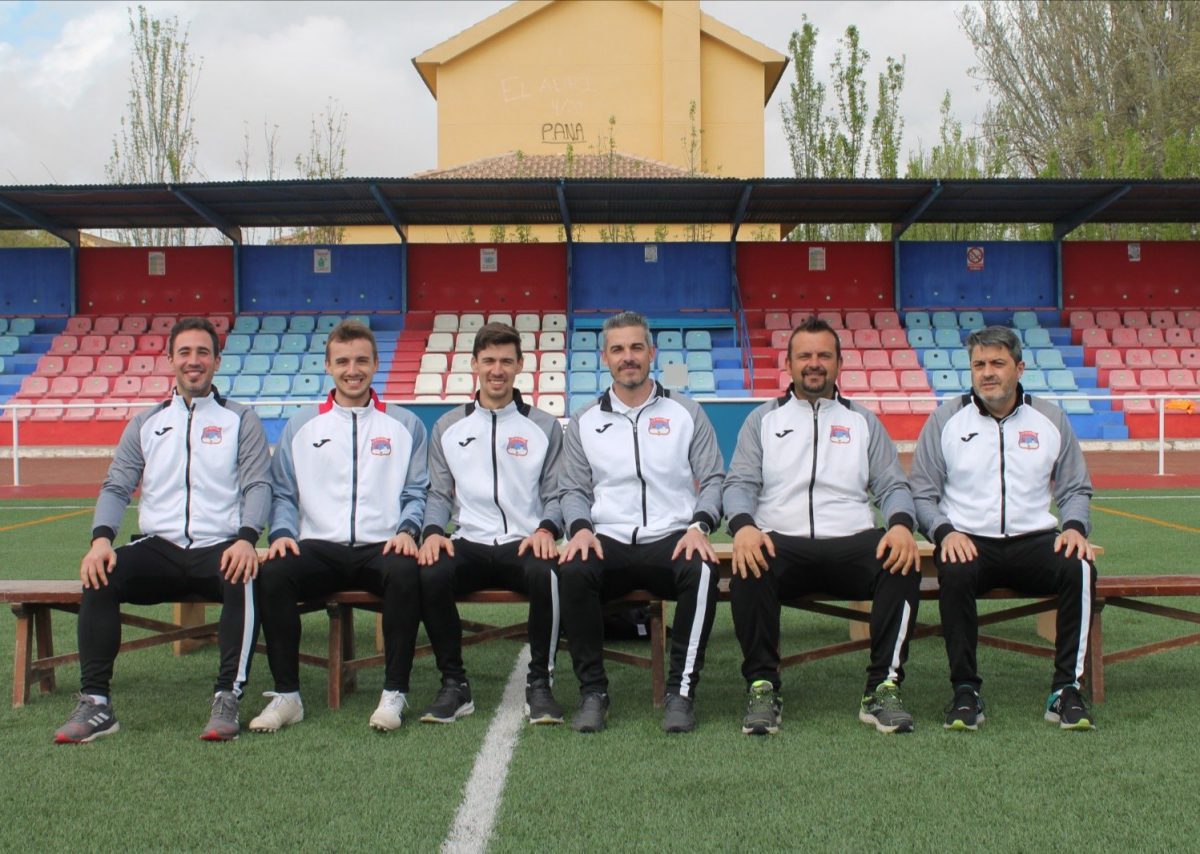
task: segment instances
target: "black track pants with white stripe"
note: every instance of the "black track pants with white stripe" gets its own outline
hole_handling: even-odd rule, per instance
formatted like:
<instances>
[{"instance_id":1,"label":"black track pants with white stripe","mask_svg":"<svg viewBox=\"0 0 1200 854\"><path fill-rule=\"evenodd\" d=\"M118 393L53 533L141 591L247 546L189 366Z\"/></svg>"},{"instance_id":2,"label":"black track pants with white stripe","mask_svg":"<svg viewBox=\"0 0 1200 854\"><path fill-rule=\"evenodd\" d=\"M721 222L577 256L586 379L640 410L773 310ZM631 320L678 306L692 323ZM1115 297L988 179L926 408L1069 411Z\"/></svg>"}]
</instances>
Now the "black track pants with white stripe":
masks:
<instances>
[{"instance_id":1,"label":"black track pants with white stripe","mask_svg":"<svg viewBox=\"0 0 1200 854\"><path fill-rule=\"evenodd\" d=\"M116 549L117 563L105 587L84 590L78 620L78 643L81 665L81 689L86 694L108 695L115 661L121 640L120 604L159 604L192 595L223 603L218 625L220 667L214 690L233 690L240 694L248 677L258 629L258 618L253 584L229 583L220 572L221 555L234 540L208 547L184 549L158 537L147 537Z\"/></svg>"},{"instance_id":2,"label":"black track pants with white stripe","mask_svg":"<svg viewBox=\"0 0 1200 854\"><path fill-rule=\"evenodd\" d=\"M1077 682L1083 677L1096 575L1095 567L1076 555L1070 558L1055 552L1053 546L1057 533L1051 531L1007 539L971 537L978 552L977 558L967 563L942 563L939 550L935 555L939 576L939 607L953 685L968 684L977 688L983 683L977 672L976 650L978 634L977 596L995 588L1010 588L1034 596L1057 596L1056 652L1052 691Z\"/></svg>"},{"instance_id":3,"label":"black track pants with white stripe","mask_svg":"<svg viewBox=\"0 0 1200 854\"><path fill-rule=\"evenodd\" d=\"M780 603L809 593L825 593L852 600L872 600L870 619L871 642L866 684L867 693L886 680L901 682L919 607L920 575L913 569L906 575L888 573L875 553L884 531L871 529L848 537L817 539L770 533L777 556L767 558L769 569L759 577L731 578L730 591L735 630L743 653L742 673L748 684L758 680L769 680L780 690Z\"/></svg>"},{"instance_id":4,"label":"black track pants with white stripe","mask_svg":"<svg viewBox=\"0 0 1200 854\"><path fill-rule=\"evenodd\" d=\"M703 665L705 652L715 613L718 575L716 568L697 557L672 559L671 555L684 530L651 543L630 545L602 536L598 537L605 555L601 561L592 552L586 561L576 558L561 566L559 572L563 619L575 671L582 694L607 691L608 682L603 663L603 603L620 597L633 590L643 589L676 602L671 644L667 692L693 698Z\"/></svg>"},{"instance_id":5,"label":"black track pants with white stripe","mask_svg":"<svg viewBox=\"0 0 1200 854\"><path fill-rule=\"evenodd\" d=\"M553 675L560 620L556 560L538 559L528 548L524 555L518 555L519 542L490 545L454 539L454 557L443 552L436 563L421 570L422 616L442 678L465 682L466 674L462 657L462 626L455 601L456 596L485 589L503 589L529 596L528 633L531 655L528 678L529 684L550 683Z\"/></svg>"}]
</instances>

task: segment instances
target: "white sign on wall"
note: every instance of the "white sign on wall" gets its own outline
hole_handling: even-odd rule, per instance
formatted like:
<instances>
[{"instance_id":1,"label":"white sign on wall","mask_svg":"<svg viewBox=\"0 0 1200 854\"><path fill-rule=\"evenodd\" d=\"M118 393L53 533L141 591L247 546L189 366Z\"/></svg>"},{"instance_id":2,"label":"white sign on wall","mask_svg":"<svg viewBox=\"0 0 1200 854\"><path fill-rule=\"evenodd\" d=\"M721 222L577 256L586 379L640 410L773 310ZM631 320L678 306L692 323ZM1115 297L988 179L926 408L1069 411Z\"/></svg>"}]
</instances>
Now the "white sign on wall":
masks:
<instances>
[{"instance_id":1,"label":"white sign on wall","mask_svg":"<svg viewBox=\"0 0 1200 854\"><path fill-rule=\"evenodd\" d=\"M332 254L330 249L326 248L318 248L313 250L313 272L317 274L324 274L331 273L332 269Z\"/></svg>"},{"instance_id":2,"label":"white sign on wall","mask_svg":"<svg viewBox=\"0 0 1200 854\"><path fill-rule=\"evenodd\" d=\"M153 276L166 276L166 261L165 252L159 251L150 251L148 254L148 275Z\"/></svg>"},{"instance_id":3,"label":"white sign on wall","mask_svg":"<svg viewBox=\"0 0 1200 854\"><path fill-rule=\"evenodd\" d=\"M498 268L498 251L494 248L480 248L480 272L497 272Z\"/></svg>"}]
</instances>

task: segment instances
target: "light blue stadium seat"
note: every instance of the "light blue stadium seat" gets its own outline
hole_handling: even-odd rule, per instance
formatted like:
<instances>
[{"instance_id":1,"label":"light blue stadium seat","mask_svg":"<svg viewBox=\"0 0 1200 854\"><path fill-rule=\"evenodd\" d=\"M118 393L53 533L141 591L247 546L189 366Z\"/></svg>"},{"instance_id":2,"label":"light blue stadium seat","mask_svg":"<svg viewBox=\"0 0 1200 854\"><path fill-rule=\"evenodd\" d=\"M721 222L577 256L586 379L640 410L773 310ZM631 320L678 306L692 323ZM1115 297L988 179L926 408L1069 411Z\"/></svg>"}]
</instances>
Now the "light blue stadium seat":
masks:
<instances>
[{"instance_id":1,"label":"light blue stadium seat","mask_svg":"<svg viewBox=\"0 0 1200 854\"><path fill-rule=\"evenodd\" d=\"M228 397L233 381L233 377L222 374L216 374L213 379L213 386L222 397Z\"/></svg>"},{"instance_id":2,"label":"light blue stadium seat","mask_svg":"<svg viewBox=\"0 0 1200 854\"><path fill-rule=\"evenodd\" d=\"M220 366L216 372L216 376L234 376L241 372L242 368L242 357L237 354L223 354L221 360Z\"/></svg>"},{"instance_id":3,"label":"light blue stadium seat","mask_svg":"<svg viewBox=\"0 0 1200 854\"><path fill-rule=\"evenodd\" d=\"M327 374L322 378L321 385L321 395L323 396L327 395L334 390L334 381L332 376Z\"/></svg>"},{"instance_id":4,"label":"light blue stadium seat","mask_svg":"<svg viewBox=\"0 0 1200 854\"><path fill-rule=\"evenodd\" d=\"M571 372L595 372L598 368L598 360L597 355L593 352L577 352L571 353L570 368Z\"/></svg>"},{"instance_id":5,"label":"light blue stadium seat","mask_svg":"<svg viewBox=\"0 0 1200 854\"><path fill-rule=\"evenodd\" d=\"M920 354L922 366L929 370L946 370L952 367L949 355L945 350L937 349L926 349Z\"/></svg>"},{"instance_id":6,"label":"light blue stadium seat","mask_svg":"<svg viewBox=\"0 0 1200 854\"><path fill-rule=\"evenodd\" d=\"M711 371L690 371L688 375L688 388L691 393L715 393L716 389L715 378Z\"/></svg>"},{"instance_id":7,"label":"light blue stadium seat","mask_svg":"<svg viewBox=\"0 0 1200 854\"><path fill-rule=\"evenodd\" d=\"M35 319L26 317L17 317L9 319L9 334L16 336L25 336L34 334L35 330Z\"/></svg>"},{"instance_id":8,"label":"light blue stadium seat","mask_svg":"<svg viewBox=\"0 0 1200 854\"><path fill-rule=\"evenodd\" d=\"M689 351L686 356L686 363L689 371L706 371L711 372L713 369L713 363L711 351Z\"/></svg>"},{"instance_id":9,"label":"light blue stadium seat","mask_svg":"<svg viewBox=\"0 0 1200 854\"><path fill-rule=\"evenodd\" d=\"M341 320L340 316L336 315L321 315L317 320L315 331L319 333L327 333L333 329Z\"/></svg>"},{"instance_id":10,"label":"light blue stadium seat","mask_svg":"<svg viewBox=\"0 0 1200 854\"><path fill-rule=\"evenodd\" d=\"M369 328L371 327L370 317L366 315L358 314L348 316L344 319L349 320L355 320L362 323L365 326Z\"/></svg>"},{"instance_id":11,"label":"light blue stadium seat","mask_svg":"<svg viewBox=\"0 0 1200 854\"><path fill-rule=\"evenodd\" d=\"M1049 388L1045 374L1041 369L1033 368L1025 371L1021 380L1021 384L1026 392L1037 393L1048 391Z\"/></svg>"},{"instance_id":12,"label":"light blue stadium seat","mask_svg":"<svg viewBox=\"0 0 1200 854\"><path fill-rule=\"evenodd\" d=\"M706 351L712 349L711 334L706 330L688 330L685 335L684 345L687 350L702 350Z\"/></svg>"},{"instance_id":13,"label":"light blue stadium seat","mask_svg":"<svg viewBox=\"0 0 1200 854\"><path fill-rule=\"evenodd\" d=\"M1024 345L1029 348L1048 348L1053 346L1048 330L1040 327L1024 329L1023 340Z\"/></svg>"},{"instance_id":14,"label":"light blue stadium seat","mask_svg":"<svg viewBox=\"0 0 1200 854\"><path fill-rule=\"evenodd\" d=\"M303 356L300 365L300 372L304 374L323 374L325 370L323 355L314 353L308 353Z\"/></svg>"},{"instance_id":15,"label":"light blue stadium seat","mask_svg":"<svg viewBox=\"0 0 1200 854\"><path fill-rule=\"evenodd\" d=\"M244 354L250 352L251 337L247 334L235 333L231 333L227 336L222 353L223 357L232 354Z\"/></svg>"},{"instance_id":16,"label":"light blue stadium seat","mask_svg":"<svg viewBox=\"0 0 1200 854\"><path fill-rule=\"evenodd\" d=\"M292 378L291 392L293 396L298 396L315 397L320 395L322 390L321 384L323 379L319 376L314 374L299 374Z\"/></svg>"},{"instance_id":17,"label":"light blue stadium seat","mask_svg":"<svg viewBox=\"0 0 1200 854\"><path fill-rule=\"evenodd\" d=\"M569 392L574 393L586 394L598 392L598 384L595 372L572 372L569 376Z\"/></svg>"},{"instance_id":18,"label":"light blue stadium seat","mask_svg":"<svg viewBox=\"0 0 1200 854\"><path fill-rule=\"evenodd\" d=\"M936 392L958 392L962 390L959 381L958 374L952 370L935 370L930 373L930 380L932 389Z\"/></svg>"},{"instance_id":19,"label":"light blue stadium seat","mask_svg":"<svg viewBox=\"0 0 1200 854\"><path fill-rule=\"evenodd\" d=\"M288 318L281 315L269 315L261 317L259 328L260 333L279 335L286 333L288 323Z\"/></svg>"},{"instance_id":20,"label":"light blue stadium seat","mask_svg":"<svg viewBox=\"0 0 1200 854\"><path fill-rule=\"evenodd\" d=\"M928 312L922 311L910 311L905 313L904 320L904 324L907 329L927 329L931 327L931 321Z\"/></svg>"},{"instance_id":21,"label":"light blue stadium seat","mask_svg":"<svg viewBox=\"0 0 1200 854\"><path fill-rule=\"evenodd\" d=\"M958 324L957 314L953 311L934 311L931 317L931 326L935 329L958 329Z\"/></svg>"},{"instance_id":22,"label":"light blue stadium seat","mask_svg":"<svg viewBox=\"0 0 1200 854\"><path fill-rule=\"evenodd\" d=\"M261 333L255 335L252 340L251 348L251 352L273 354L279 351L279 336L275 334L265 334Z\"/></svg>"},{"instance_id":23,"label":"light blue stadium seat","mask_svg":"<svg viewBox=\"0 0 1200 854\"><path fill-rule=\"evenodd\" d=\"M316 319L313 315L295 315L289 320L287 332L308 335L315 331Z\"/></svg>"},{"instance_id":24,"label":"light blue stadium seat","mask_svg":"<svg viewBox=\"0 0 1200 854\"><path fill-rule=\"evenodd\" d=\"M958 326L963 329L972 330L976 330L984 328L985 324L983 316L979 311L960 311L958 318Z\"/></svg>"},{"instance_id":25,"label":"light blue stadium seat","mask_svg":"<svg viewBox=\"0 0 1200 854\"><path fill-rule=\"evenodd\" d=\"M684 354L678 350L659 349L656 360L656 365L659 370L670 364L685 364L685 359Z\"/></svg>"},{"instance_id":26,"label":"light blue stadium seat","mask_svg":"<svg viewBox=\"0 0 1200 854\"><path fill-rule=\"evenodd\" d=\"M665 350L682 350L683 346L683 341L681 333L676 330L665 330L658 333L657 338L657 347L660 351Z\"/></svg>"},{"instance_id":27,"label":"light blue stadium seat","mask_svg":"<svg viewBox=\"0 0 1200 854\"><path fill-rule=\"evenodd\" d=\"M1023 349L1022 354L1022 359L1027 369L1040 367L1037 356L1037 351L1030 349Z\"/></svg>"},{"instance_id":28,"label":"light blue stadium seat","mask_svg":"<svg viewBox=\"0 0 1200 854\"><path fill-rule=\"evenodd\" d=\"M252 335L258 333L260 326L260 317L253 315L240 315L235 318L231 333L246 335Z\"/></svg>"},{"instance_id":29,"label":"light blue stadium seat","mask_svg":"<svg viewBox=\"0 0 1200 854\"><path fill-rule=\"evenodd\" d=\"M963 390L968 390L972 388L973 384L972 376L970 370L964 370L959 372L961 386Z\"/></svg>"},{"instance_id":30,"label":"light blue stadium seat","mask_svg":"<svg viewBox=\"0 0 1200 854\"><path fill-rule=\"evenodd\" d=\"M1072 391L1077 391L1078 387L1073 374L1070 370L1063 369L1049 370L1046 375L1047 382L1050 389L1057 392Z\"/></svg>"},{"instance_id":31,"label":"light blue stadium seat","mask_svg":"<svg viewBox=\"0 0 1200 854\"><path fill-rule=\"evenodd\" d=\"M1058 402L1063 410L1069 414L1091 415L1094 411L1089 400L1083 400L1076 399L1072 400L1063 400Z\"/></svg>"},{"instance_id":32,"label":"light blue stadium seat","mask_svg":"<svg viewBox=\"0 0 1200 854\"><path fill-rule=\"evenodd\" d=\"M9 319L5 317L0 317L0 334L4 334L8 332L9 326Z\"/></svg>"},{"instance_id":33,"label":"light blue stadium seat","mask_svg":"<svg viewBox=\"0 0 1200 854\"><path fill-rule=\"evenodd\" d=\"M293 353L282 353L276 356L272 362L270 373L290 376L299 372L300 368L300 356Z\"/></svg>"},{"instance_id":34,"label":"light blue stadium seat","mask_svg":"<svg viewBox=\"0 0 1200 854\"><path fill-rule=\"evenodd\" d=\"M275 419L281 417L283 407L278 404L270 404L256 407L255 410L261 419Z\"/></svg>"},{"instance_id":35,"label":"light blue stadium seat","mask_svg":"<svg viewBox=\"0 0 1200 854\"><path fill-rule=\"evenodd\" d=\"M1037 366L1045 370L1060 370L1065 368L1061 352L1056 349L1043 349L1037 351L1036 361Z\"/></svg>"},{"instance_id":36,"label":"light blue stadium seat","mask_svg":"<svg viewBox=\"0 0 1200 854\"><path fill-rule=\"evenodd\" d=\"M1017 329L1028 329L1036 327L1039 325L1037 314L1033 311L1023 310L1013 312L1012 326Z\"/></svg>"},{"instance_id":37,"label":"light blue stadium seat","mask_svg":"<svg viewBox=\"0 0 1200 854\"><path fill-rule=\"evenodd\" d=\"M292 384L291 377L282 375L269 375L263 378L262 386L261 390L262 396L270 398L280 398L288 396Z\"/></svg>"},{"instance_id":38,"label":"light blue stadium seat","mask_svg":"<svg viewBox=\"0 0 1200 854\"><path fill-rule=\"evenodd\" d=\"M906 332L910 347L914 349L930 348L934 346L934 339L931 330L927 328L908 328Z\"/></svg>"},{"instance_id":39,"label":"light blue stadium seat","mask_svg":"<svg viewBox=\"0 0 1200 854\"><path fill-rule=\"evenodd\" d=\"M569 414L572 415L589 404L596 399L596 395L580 394L572 394L569 398Z\"/></svg>"},{"instance_id":40,"label":"light blue stadium seat","mask_svg":"<svg viewBox=\"0 0 1200 854\"><path fill-rule=\"evenodd\" d=\"M323 355L325 353L328 336L328 332L317 332L311 336L309 341L308 352L313 353L319 353Z\"/></svg>"},{"instance_id":41,"label":"light blue stadium seat","mask_svg":"<svg viewBox=\"0 0 1200 854\"><path fill-rule=\"evenodd\" d=\"M571 350L589 350L593 351L597 349L597 337L595 332L591 331L581 330L572 333L571 340Z\"/></svg>"},{"instance_id":42,"label":"light blue stadium seat","mask_svg":"<svg viewBox=\"0 0 1200 854\"><path fill-rule=\"evenodd\" d=\"M934 345L939 348L954 349L962 346L962 340L961 335L957 327L952 328L938 328L934 330Z\"/></svg>"},{"instance_id":43,"label":"light blue stadium seat","mask_svg":"<svg viewBox=\"0 0 1200 854\"><path fill-rule=\"evenodd\" d=\"M257 396L261 388L261 377L254 375L241 374L234 379L231 389L230 396L235 397L249 398Z\"/></svg>"},{"instance_id":44,"label":"light blue stadium seat","mask_svg":"<svg viewBox=\"0 0 1200 854\"><path fill-rule=\"evenodd\" d=\"M300 411L302 407L302 404L290 404L282 406L280 417L286 419L291 417Z\"/></svg>"},{"instance_id":45,"label":"light blue stadium seat","mask_svg":"<svg viewBox=\"0 0 1200 854\"><path fill-rule=\"evenodd\" d=\"M20 341L18 337L11 335L0 335L0 355L14 355L19 351L20 345Z\"/></svg>"},{"instance_id":46,"label":"light blue stadium seat","mask_svg":"<svg viewBox=\"0 0 1200 854\"><path fill-rule=\"evenodd\" d=\"M265 354L251 354L244 357L241 374L264 375L270 372L270 367L271 361L269 356Z\"/></svg>"},{"instance_id":47,"label":"light blue stadium seat","mask_svg":"<svg viewBox=\"0 0 1200 854\"><path fill-rule=\"evenodd\" d=\"M963 347L950 351L951 365L953 368L958 370L970 368L970 357L968 352Z\"/></svg>"},{"instance_id":48,"label":"light blue stadium seat","mask_svg":"<svg viewBox=\"0 0 1200 854\"><path fill-rule=\"evenodd\" d=\"M308 349L308 336L300 333L288 333L283 335L280 340L279 352L296 354L303 353Z\"/></svg>"},{"instance_id":49,"label":"light blue stadium seat","mask_svg":"<svg viewBox=\"0 0 1200 854\"><path fill-rule=\"evenodd\" d=\"M5 370L5 363L3 358L0 358L0 375L4 374Z\"/></svg>"}]
</instances>

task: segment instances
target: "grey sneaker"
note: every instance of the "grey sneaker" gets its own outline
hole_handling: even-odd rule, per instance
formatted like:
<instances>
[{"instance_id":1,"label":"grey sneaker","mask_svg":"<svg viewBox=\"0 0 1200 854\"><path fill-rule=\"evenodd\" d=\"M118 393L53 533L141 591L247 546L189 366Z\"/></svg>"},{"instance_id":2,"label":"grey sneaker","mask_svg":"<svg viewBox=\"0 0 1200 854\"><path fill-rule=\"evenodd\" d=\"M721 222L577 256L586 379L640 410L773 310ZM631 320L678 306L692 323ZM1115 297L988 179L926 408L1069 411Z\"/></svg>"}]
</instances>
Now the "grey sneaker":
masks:
<instances>
[{"instance_id":1,"label":"grey sneaker","mask_svg":"<svg viewBox=\"0 0 1200 854\"><path fill-rule=\"evenodd\" d=\"M912 714L905 710L896 683L889 680L879 684L874 691L864 696L860 704L859 717L860 721L873 725L880 733L907 733L913 731L914 723Z\"/></svg>"},{"instance_id":2,"label":"grey sneaker","mask_svg":"<svg viewBox=\"0 0 1200 854\"><path fill-rule=\"evenodd\" d=\"M944 728L948 730L965 731L976 731L980 725L985 721L984 704L978 692L969 683L957 687L952 701L946 709Z\"/></svg>"},{"instance_id":3,"label":"grey sneaker","mask_svg":"<svg viewBox=\"0 0 1200 854\"><path fill-rule=\"evenodd\" d=\"M234 691L220 691L215 694L211 707L211 715L201 734L200 739L208 741L230 741L236 739L240 733L239 712L239 699Z\"/></svg>"},{"instance_id":4,"label":"grey sneaker","mask_svg":"<svg viewBox=\"0 0 1200 854\"><path fill-rule=\"evenodd\" d=\"M608 715L609 703L609 697L607 693L593 692L582 696L579 702L578 708L572 719L571 726L576 732L587 733L599 732L605 729Z\"/></svg>"},{"instance_id":5,"label":"grey sneaker","mask_svg":"<svg viewBox=\"0 0 1200 854\"><path fill-rule=\"evenodd\" d=\"M673 693L669 693L665 696L663 722L663 730L668 733L684 733L693 731L696 726L696 720L694 712L692 699Z\"/></svg>"},{"instance_id":6,"label":"grey sneaker","mask_svg":"<svg viewBox=\"0 0 1200 854\"><path fill-rule=\"evenodd\" d=\"M103 704L95 702L89 694L77 694L77 706L68 719L55 733L55 743L62 744L87 743L101 737L115 733L120 729L111 703Z\"/></svg>"},{"instance_id":7,"label":"grey sneaker","mask_svg":"<svg viewBox=\"0 0 1200 854\"><path fill-rule=\"evenodd\" d=\"M459 718L473 713L474 707L468 682L459 682L451 679L444 681L433 703L428 707L420 718L421 722L449 724L454 722Z\"/></svg>"},{"instance_id":8,"label":"grey sneaker","mask_svg":"<svg viewBox=\"0 0 1200 854\"><path fill-rule=\"evenodd\" d=\"M530 724L537 725L548 725L561 724L564 719L564 713L562 708L556 701L548 684L542 683L536 683L527 686L525 712Z\"/></svg>"},{"instance_id":9,"label":"grey sneaker","mask_svg":"<svg viewBox=\"0 0 1200 854\"><path fill-rule=\"evenodd\" d=\"M1061 729L1081 731L1095 729L1093 717L1087 708L1077 686L1069 685L1050 694L1046 703L1045 720L1059 724Z\"/></svg>"},{"instance_id":10,"label":"grey sneaker","mask_svg":"<svg viewBox=\"0 0 1200 854\"><path fill-rule=\"evenodd\" d=\"M766 680L757 680L750 687L747 712L743 719L742 732L749 735L773 735L779 732L781 722L782 700L771 682Z\"/></svg>"}]
</instances>

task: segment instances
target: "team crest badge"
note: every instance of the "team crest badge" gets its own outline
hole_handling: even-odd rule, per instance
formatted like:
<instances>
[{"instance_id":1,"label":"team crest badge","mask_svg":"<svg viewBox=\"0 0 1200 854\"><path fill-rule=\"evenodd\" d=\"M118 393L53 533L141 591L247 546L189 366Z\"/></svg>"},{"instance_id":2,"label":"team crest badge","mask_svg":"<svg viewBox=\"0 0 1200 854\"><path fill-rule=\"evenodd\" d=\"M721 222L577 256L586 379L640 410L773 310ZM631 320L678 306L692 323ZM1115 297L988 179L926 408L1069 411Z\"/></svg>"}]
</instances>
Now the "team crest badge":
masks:
<instances>
[{"instance_id":1,"label":"team crest badge","mask_svg":"<svg viewBox=\"0 0 1200 854\"><path fill-rule=\"evenodd\" d=\"M506 450L509 455L518 456L526 456L528 453L528 441L525 437L513 436L508 438L507 446Z\"/></svg>"},{"instance_id":2,"label":"team crest badge","mask_svg":"<svg viewBox=\"0 0 1200 854\"><path fill-rule=\"evenodd\" d=\"M220 444L222 441L222 428L218 426L206 426L202 429L201 440L203 444Z\"/></svg>"},{"instance_id":3,"label":"team crest badge","mask_svg":"<svg viewBox=\"0 0 1200 854\"><path fill-rule=\"evenodd\" d=\"M649 421L648 430L649 434L654 435L668 435L670 432L670 419L665 417L651 417Z\"/></svg>"},{"instance_id":4,"label":"team crest badge","mask_svg":"<svg viewBox=\"0 0 1200 854\"><path fill-rule=\"evenodd\" d=\"M370 454L378 456L389 456L392 452L392 446L390 438L386 437L375 437L370 440Z\"/></svg>"},{"instance_id":5,"label":"team crest badge","mask_svg":"<svg viewBox=\"0 0 1200 854\"><path fill-rule=\"evenodd\" d=\"M849 427L838 425L831 425L830 432L830 440L832 443L845 444L849 443L851 439L851 432Z\"/></svg>"},{"instance_id":6,"label":"team crest badge","mask_svg":"<svg viewBox=\"0 0 1200 854\"><path fill-rule=\"evenodd\" d=\"M1039 448L1038 433L1031 431L1021 431L1019 434L1019 447L1026 450L1033 450Z\"/></svg>"}]
</instances>

